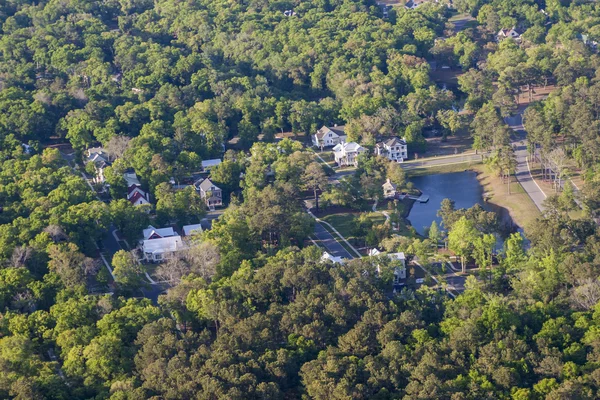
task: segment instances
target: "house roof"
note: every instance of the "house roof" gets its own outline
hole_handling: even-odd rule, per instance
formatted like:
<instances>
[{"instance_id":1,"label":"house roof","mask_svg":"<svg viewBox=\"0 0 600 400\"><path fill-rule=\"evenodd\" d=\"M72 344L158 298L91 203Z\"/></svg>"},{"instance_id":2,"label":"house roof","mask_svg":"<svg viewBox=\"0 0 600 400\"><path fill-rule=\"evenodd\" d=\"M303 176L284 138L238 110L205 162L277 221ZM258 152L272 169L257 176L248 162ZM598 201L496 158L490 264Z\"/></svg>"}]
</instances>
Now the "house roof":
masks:
<instances>
[{"instance_id":1,"label":"house roof","mask_svg":"<svg viewBox=\"0 0 600 400\"><path fill-rule=\"evenodd\" d=\"M212 183L209 178L206 178L200 183L199 188L203 191L205 192L213 190L221 190L217 186Z\"/></svg>"},{"instance_id":2,"label":"house roof","mask_svg":"<svg viewBox=\"0 0 600 400\"><path fill-rule=\"evenodd\" d=\"M176 235L177 236L172 236L163 238L147 240L143 240L143 249L144 253L159 254L169 252L174 252L185 248L180 236Z\"/></svg>"},{"instance_id":3,"label":"house roof","mask_svg":"<svg viewBox=\"0 0 600 400\"><path fill-rule=\"evenodd\" d=\"M129 187L133 185L141 186L140 181L139 181L135 172L127 172L129 173L124 173L124 175L123 176L127 183L128 188Z\"/></svg>"},{"instance_id":4,"label":"house roof","mask_svg":"<svg viewBox=\"0 0 600 400\"><path fill-rule=\"evenodd\" d=\"M376 248L372 248L374 249L369 250L368 255L371 256L376 256L381 254L381 252Z\"/></svg>"},{"instance_id":5,"label":"house roof","mask_svg":"<svg viewBox=\"0 0 600 400\"><path fill-rule=\"evenodd\" d=\"M137 191L130 196L128 196L128 201L129 199L130 203L135 204L138 200L143 199L145 203L149 203L148 199L143 195L141 191Z\"/></svg>"},{"instance_id":6,"label":"house roof","mask_svg":"<svg viewBox=\"0 0 600 400\"><path fill-rule=\"evenodd\" d=\"M201 224L194 224L190 225L187 225L182 227L183 232L185 236L189 236L196 233L200 233L204 230L203 229Z\"/></svg>"},{"instance_id":7,"label":"house roof","mask_svg":"<svg viewBox=\"0 0 600 400\"><path fill-rule=\"evenodd\" d=\"M208 160L203 160L201 163L203 169L210 168L218 165L222 162L221 159L212 159Z\"/></svg>"},{"instance_id":8,"label":"house roof","mask_svg":"<svg viewBox=\"0 0 600 400\"><path fill-rule=\"evenodd\" d=\"M397 137L391 137L376 144L377 147L388 146L388 147L397 146L399 145L404 146L406 145L406 141Z\"/></svg>"},{"instance_id":9,"label":"house roof","mask_svg":"<svg viewBox=\"0 0 600 400\"><path fill-rule=\"evenodd\" d=\"M358 143L354 142L349 142L351 143L345 143L343 146L346 152L348 152L359 151L360 149L364 149Z\"/></svg>"},{"instance_id":10,"label":"house roof","mask_svg":"<svg viewBox=\"0 0 600 400\"><path fill-rule=\"evenodd\" d=\"M318 130L316 136L320 139L322 139L327 133L331 132L339 136L344 136L345 134L345 126L338 126L330 127L324 126Z\"/></svg>"},{"instance_id":11,"label":"house roof","mask_svg":"<svg viewBox=\"0 0 600 400\"><path fill-rule=\"evenodd\" d=\"M147 228L143 230L143 235L145 240L156 240L154 239L148 239L154 234L156 234L162 238L177 236L172 227L160 228L156 228L151 225L150 224Z\"/></svg>"},{"instance_id":12,"label":"house roof","mask_svg":"<svg viewBox=\"0 0 600 400\"><path fill-rule=\"evenodd\" d=\"M388 178L384 184L381 186L385 187L388 186L393 188L395 190L397 189L397 185L391 182L392 181Z\"/></svg>"},{"instance_id":13,"label":"house roof","mask_svg":"<svg viewBox=\"0 0 600 400\"><path fill-rule=\"evenodd\" d=\"M327 252L324 252L320 260L324 262L328 260L333 262L334 263L344 264L345 261L343 257L334 256Z\"/></svg>"},{"instance_id":14,"label":"house roof","mask_svg":"<svg viewBox=\"0 0 600 400\"><path fill-rule=\"evenodd\" d=\"M391 260L405 261L405 255L403 252L399 252L397 253L389 253L388 256Z\"/></svg>"}]
</instances>

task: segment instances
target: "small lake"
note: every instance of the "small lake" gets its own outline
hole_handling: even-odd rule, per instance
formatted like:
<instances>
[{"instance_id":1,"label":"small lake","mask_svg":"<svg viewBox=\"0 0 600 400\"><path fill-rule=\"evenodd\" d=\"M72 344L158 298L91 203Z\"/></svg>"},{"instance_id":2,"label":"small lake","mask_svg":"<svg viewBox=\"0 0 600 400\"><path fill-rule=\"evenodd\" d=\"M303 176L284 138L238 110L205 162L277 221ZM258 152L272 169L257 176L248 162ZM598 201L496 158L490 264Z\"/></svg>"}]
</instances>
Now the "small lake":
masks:
<instances>
[{"instance_id":1,"label":"small lake","mask_svg":"<svg viewBox=\"0 0 600 400\"><path fill-rule=\"evenodd\" d=\"M407 218L419 234L424 234L426 228L428 228L434 220L440 225L441 218L437 217L437 211L440 209L442 200L448 198L454 201L456 209L465 208L469 208L477 204L484 205L483 198L483 189L477 179L477 174L473 171L428 175L413 177L408 180L414 184L414 187L422 191L422 193L429 196L429 201L426 203L415 202Z\"/></svg>"}]
</instances>

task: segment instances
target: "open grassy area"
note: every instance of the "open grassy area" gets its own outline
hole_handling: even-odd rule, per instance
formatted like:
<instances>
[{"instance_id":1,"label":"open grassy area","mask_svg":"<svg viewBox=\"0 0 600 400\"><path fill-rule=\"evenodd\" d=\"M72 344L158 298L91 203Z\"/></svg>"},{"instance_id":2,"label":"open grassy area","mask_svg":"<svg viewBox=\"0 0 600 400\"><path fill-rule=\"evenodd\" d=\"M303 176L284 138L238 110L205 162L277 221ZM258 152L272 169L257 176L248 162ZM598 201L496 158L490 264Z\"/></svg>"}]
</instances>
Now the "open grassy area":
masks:
<instances>
[{"instance_id":1,"label":"open grassy area","mask_svg":"<svg viewBox=\"0 0 600 400\"><path fill-rule=\"evenodd\" d=\"M491 173L485 165L479 163L471 168L478 173L477 177L484 190L484 196L487 200L487 202L501 208L506 209L515 223L524 228L534 221L540 215L540 211L519 183L513 176L510 186L511 195L508 194L507 184L502 182L499 177Z\"/></svg>"},{"instance_id":2,"label":"open grassy area","mask_svg":"<svg viewBox=\"0 0 600 400\"><path fill-rule=\"evenodd\" d=\"M407 176L418 176L443 173L460 172L467 170L474 169L475 166L481 165L481 162L470 161L464 162L444 165L438 165L430 167L423 167L411 169L405 169Z\"/></svg>"},{"instance_id":3,"label":"open grassy area","mask_svg":"<svg viewBox=\"0 0 600 400\"><path fill-rule=\"evenodd\" d=\"M351 213L348 212L344 213L332 214L322 217L321 219L329 223L343 236L352 243L364 240L364 237L359 237L355 236L355 232L356 221L360 214L361 213ZM368 213L367 216L373 224L381 224L385 222L385 216L379 213Z\"/></svg>"}]
</instances>

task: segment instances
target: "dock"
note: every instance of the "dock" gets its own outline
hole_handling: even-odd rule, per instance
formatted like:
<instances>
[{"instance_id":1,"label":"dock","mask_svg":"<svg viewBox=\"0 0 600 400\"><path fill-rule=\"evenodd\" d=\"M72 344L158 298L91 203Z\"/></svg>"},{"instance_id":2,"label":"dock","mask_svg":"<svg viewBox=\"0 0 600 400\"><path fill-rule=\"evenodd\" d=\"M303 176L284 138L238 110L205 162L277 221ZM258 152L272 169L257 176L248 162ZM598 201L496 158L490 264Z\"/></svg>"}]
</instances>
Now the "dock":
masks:
<instances>
[{"instance_id":1,"label":"dock","mask_svg":"<svg viewBox=\"0 0 600 400\"><path fill-rule=\"evenodd\" d=\"M427 203L429 200L429 195L422 194L419 196L404 195L399 197L401 199L407 198L413 200L417 202L423 203Z\"/></svg>"}]
</instances>

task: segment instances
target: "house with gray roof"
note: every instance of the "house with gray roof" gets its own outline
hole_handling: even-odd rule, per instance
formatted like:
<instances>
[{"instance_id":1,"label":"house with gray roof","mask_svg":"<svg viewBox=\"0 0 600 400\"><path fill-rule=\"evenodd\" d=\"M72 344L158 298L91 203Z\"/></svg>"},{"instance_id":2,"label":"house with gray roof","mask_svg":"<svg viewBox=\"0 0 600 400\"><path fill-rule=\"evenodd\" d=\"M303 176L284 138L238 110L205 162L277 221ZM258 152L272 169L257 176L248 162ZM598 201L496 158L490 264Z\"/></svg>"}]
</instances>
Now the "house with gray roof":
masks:
<instances>
[{"instance_id":1,"label":"house with gray roof","mask_svg":"<svg viewBox=\"0 0 600 400\"><path fill-rule=\"evenodd\" d=\"M334 127L330 127L324 126L318 130L316 134L312 136L312 142L314 146L322 148L323 147L330 147L345 142L346 138L345 131L344 133L345 126L339 126L335 125Z\"/></svg>"},{"instance_id":2,"label":"house with gray roof","mask_svg":"<svg viewBox=\"0 0 600 400\"><path fill-rule=\"evenodd\" d=\"M334 146L333 150L335 162L340 166L348 166L352 165L356 166L358 163L358 155L363 153L367 151L365 148L354 142L348 143L341 143Z\"/></svg>"},{"instance_id":3,"label":"house with gray roof","mask_svg":"<svg viewBox=\"0 0 600 400\"><path fill-rule=\"evenodd\" d=\"M209 209L214 210L215 206L222 206L222 190L218 187L208 178L201 180L197 181L194 185L199 193L202 199L204 199Z\"/></svg>"},{"instance_id":4,"label":"house with gray roof","mask_svg":"<svg viewBox=\"0 0 600 400\"><path fill-rule=\"evenodd\" d=\"M374 151L376 155L386 157L391 161L398 162L402 162L408 158L407 151L407 144L405 140L396 137L392 137L382 141L376 144Z\"/></svg>"}]
</instances>

